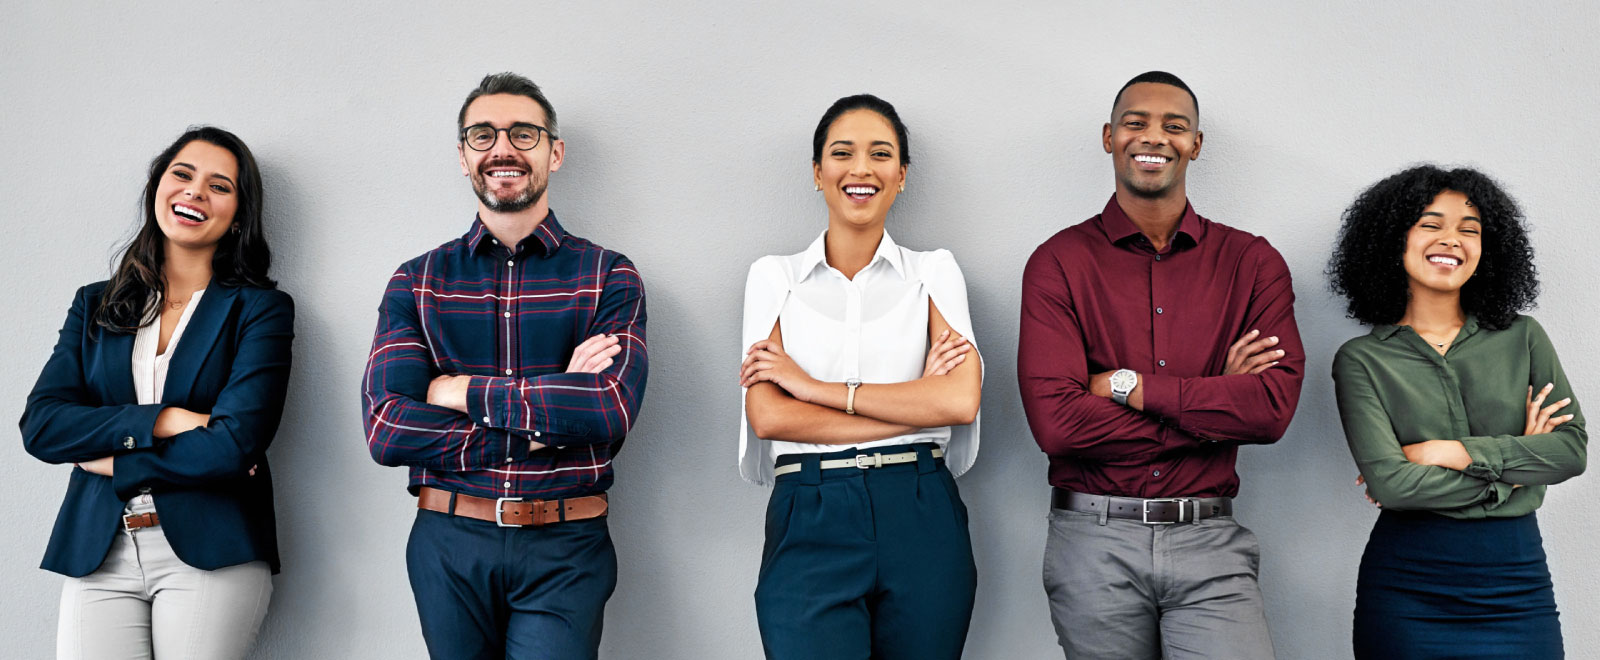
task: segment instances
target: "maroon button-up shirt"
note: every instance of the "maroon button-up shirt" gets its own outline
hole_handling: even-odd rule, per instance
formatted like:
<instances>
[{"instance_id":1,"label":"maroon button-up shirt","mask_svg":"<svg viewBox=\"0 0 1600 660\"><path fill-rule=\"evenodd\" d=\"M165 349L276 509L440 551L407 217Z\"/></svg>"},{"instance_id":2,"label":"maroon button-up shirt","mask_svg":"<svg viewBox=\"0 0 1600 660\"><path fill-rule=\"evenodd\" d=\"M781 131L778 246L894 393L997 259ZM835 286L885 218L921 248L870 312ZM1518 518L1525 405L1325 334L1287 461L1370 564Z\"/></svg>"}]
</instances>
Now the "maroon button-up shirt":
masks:
<instances>
[{"instance_id":1,"label":"maroon button-up shirt","mask_svg":"<svg viewBox=\"0 0 1600 660\"><path fill-rule=\"evenodd\" d=\"M1235 458L1239 443L1272 443L1282 436L1296 408L1303 375L1304 355L1293 313L1294 296L1287 264L1266 239L1199 217L1189 205L1167 250L1156 252L1112 197L1100 215L1055 234L1032 253L1023 278L1018 375L1025 411L1035 440L1050 459L1049 481L1055 486L1085 493L1139 497L1234 496L1239 489ZM1256 375L1223 375L1228 347L1252 328L1280 339L1276 347L1287 352L1278 365ZM1140 373L1145 408L1142 412L1089 393L1090 375L1123 368Z\"/></svg>"}]
</instances>

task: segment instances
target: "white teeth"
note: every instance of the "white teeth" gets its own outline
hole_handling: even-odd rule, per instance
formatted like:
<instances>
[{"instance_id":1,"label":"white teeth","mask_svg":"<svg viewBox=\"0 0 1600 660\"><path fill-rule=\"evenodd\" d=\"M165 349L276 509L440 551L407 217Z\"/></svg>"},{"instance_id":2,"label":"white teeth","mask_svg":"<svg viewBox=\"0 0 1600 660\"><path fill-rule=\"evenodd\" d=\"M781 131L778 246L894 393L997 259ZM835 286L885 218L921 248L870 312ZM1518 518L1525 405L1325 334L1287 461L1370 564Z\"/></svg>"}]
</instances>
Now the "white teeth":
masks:
<instances>
[{"instance_id":1,"label":"white teeth","mask_svg":"<svg viewBox=\"0 0 1600 660\"><path fill-rule=\"evenodd\" d=\"M522 172L501 170L490 173L490 177L504 178L520 176Z\"/></svg>"},{"instance_id":2,"label":"white teeth","mask_svg":"<svg viewBox=\"0 0 1600 660\"><path fill-rule=\"evenodd\" d=\"M1461 261L1452 257L1444 256L1433 256L1428 259L1429 262L1455 266L1459 266Z\"/></svg>"},{"instance_id":3,"label":"white teeth","mask_svg":"<svg viewBox=\"0 0 1600 660\"><path fill-rule=\"evenodd\" d=\"M854 195L871 195L877 192L876 188L868 186L847 186L843 189L847 194Z\"/></svg>"},{"instance_id":4,"label":"white teeth","mask_svg":"<svg viewBox=\"0 0 1600 660\"><path fill-rule=\"evenodd\" d=\"M177 205L173 205L173 209L174 213L196 221L202 221L206 220L205 214L194 209Z\"/></svg>"},{"instance_id":5,"label":"white teeth","mask_svg":"<svg viewBox=\"0 0 1600 660\"><path fill-rule=\"evenodd\" d=\"M1161 156L1145 155L1134 155L1134 160L1138 162L1157 164L1165 164L1169 159Z\"/></svg>"}]
</instances>

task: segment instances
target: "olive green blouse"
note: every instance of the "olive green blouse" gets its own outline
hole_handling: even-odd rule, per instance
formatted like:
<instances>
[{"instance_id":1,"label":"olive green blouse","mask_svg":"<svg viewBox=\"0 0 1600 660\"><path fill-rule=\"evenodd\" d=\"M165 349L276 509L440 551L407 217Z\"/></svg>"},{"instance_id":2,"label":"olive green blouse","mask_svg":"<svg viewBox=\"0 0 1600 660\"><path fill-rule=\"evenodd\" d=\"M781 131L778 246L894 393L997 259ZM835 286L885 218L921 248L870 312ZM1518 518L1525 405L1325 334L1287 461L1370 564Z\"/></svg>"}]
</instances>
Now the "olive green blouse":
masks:
<instances>
[{"instance_id":1,"label":"olive green blouse","mask_svg":"<svg viewBox=\"0 0 1600 660\"><path fill-rule=\"evenodd\" d=\"M1541 505L1547 486L1580 474L1585 468L1587 436L1582 413L1545 330L1531 317L1519 316L1504 330L1484 330L1471 315L1446 354L1441 355L1408 326L1383 325L1345 343L1336 354L1333 369L1338 405L1347 441L1372 498L1393 510L1429 510L1455 518L1514 517L1531 513ZM1572 403L1557 413L1576 416L1547 434L1524 435L1527 387L1541 388L1549 382L1555 385L1545 404L1572 397ZM1409 463L1401 446L1433 439L1459 439L1473 459L1466 471Z\"/></svg>"}]
</instances>

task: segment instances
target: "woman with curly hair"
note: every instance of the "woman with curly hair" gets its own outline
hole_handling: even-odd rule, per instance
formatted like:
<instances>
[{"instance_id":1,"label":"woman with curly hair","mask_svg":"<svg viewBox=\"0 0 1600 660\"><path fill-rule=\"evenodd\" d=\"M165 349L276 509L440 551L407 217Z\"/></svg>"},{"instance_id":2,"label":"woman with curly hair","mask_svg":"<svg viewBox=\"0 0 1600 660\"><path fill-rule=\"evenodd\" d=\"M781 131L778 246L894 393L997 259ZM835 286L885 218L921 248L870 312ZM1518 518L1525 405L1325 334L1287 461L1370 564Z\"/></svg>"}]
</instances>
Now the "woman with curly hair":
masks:
<instances>
[{"instance_id":1,"label":"woman with curly hair","mask_svg":"<svg viewBox=\"0 0 1600 660\"><path fill-rule=\"evenodd\" d=\"M1582 473L1587 459L1584 420L1548 335L1536 321L1521 314L1537 297L1538 282L1523 218L1514 201L1490 178L1472 169L1445 170L1425 164L1390 176L1363 192L1345 213L1338 243L1328 269L1333 289L1347 299L1349 316L1373 327L1370 333L1344 343L1335 357L1333 371L1341 420L1369 499L1383 509L1370 535L1359 569L1353 639L1356 658L1483 657L1560 658L1564 651L1550 577L1535 514L1548 487Z\"/></svg>"}]
</instances>

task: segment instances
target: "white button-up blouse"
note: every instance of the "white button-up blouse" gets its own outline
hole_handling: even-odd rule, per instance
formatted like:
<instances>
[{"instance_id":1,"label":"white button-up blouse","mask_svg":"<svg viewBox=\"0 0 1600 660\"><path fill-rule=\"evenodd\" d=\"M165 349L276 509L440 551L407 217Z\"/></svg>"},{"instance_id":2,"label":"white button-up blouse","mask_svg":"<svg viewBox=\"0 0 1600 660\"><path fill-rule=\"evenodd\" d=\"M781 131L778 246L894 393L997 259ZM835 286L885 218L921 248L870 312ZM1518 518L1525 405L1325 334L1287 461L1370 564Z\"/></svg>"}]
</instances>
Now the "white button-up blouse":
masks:
<instances>
[{"instance_id":1,"label":"white button-up blouse","mask_svg":"<svg viewBox=\"0 0 1600 660\"><path fill-rule=\"evenodd\" d=\"M899 247L885 231L872 261L851 280L825 262L825 232L802 253L791 255L768 255L751 265L746 287L740 361L751 344L769 337L775 322L779 324L785 351L811 376L826 382L842 382L855 377L865 383L903 383L922 377L928 348L928 310L930 297L952 329L968 339L977 354L962 273L948 249L920 252ZM755 436L744 413L741 387L740 474L747 480L760 485L772 484L775 458L788 454L833 452L853 448L849 446L762 440ZM945 448L947 466L957 477L971 467L978 451L979 417L971 425L923 429L897 437L852 446L860 449L931 441Z\"/></svg>"}]
</instances>

